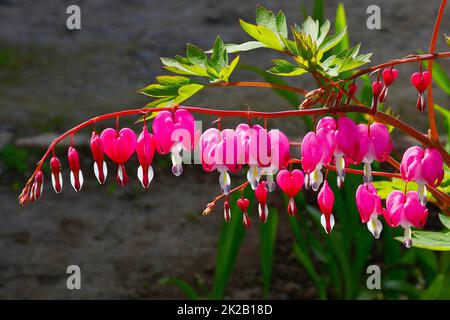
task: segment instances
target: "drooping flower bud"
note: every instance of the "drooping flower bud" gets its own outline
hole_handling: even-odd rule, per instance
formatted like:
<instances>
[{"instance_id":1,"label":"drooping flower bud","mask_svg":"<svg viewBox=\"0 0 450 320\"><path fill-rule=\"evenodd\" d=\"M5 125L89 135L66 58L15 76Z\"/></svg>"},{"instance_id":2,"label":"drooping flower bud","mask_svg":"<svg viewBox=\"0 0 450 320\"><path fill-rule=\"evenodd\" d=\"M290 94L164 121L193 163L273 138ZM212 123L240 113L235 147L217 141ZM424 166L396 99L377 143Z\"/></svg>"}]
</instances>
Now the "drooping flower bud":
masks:
<instances>
[{"instance_id":1,"label":"drooping flower bud","mask_svg":"<svg viewBox=\"0 0 450 320\"><path fill-rule=\"evenodd\" d=\"M251 222L248 216L248 208L250 203L248 199L246 198L241 198L237 200L237 204L243 213L242 221L243 225L246 229L250 228L251 224Z\"/></svg>"},{"instance_id":2,"label":"drooping flower bud","mask_svg":"<svg viewBox=\"0 0 450 320\"><path fill-rule=\"evenodd\" d=\"M335 223L335 220L332 211L334 203L334 195L327 181L324 181L323 185L319 193L317 198L320 209L322 213L321 219L321 223L327 233L330 233Z\"/></svg>"},{"instance_id":3,"label":"drooping flower bud","mask_svg":"<svg viewBox=\"0 0 450 320\"><path fill-rule=\"evenodd\" d=\"M94 172L97 179L100 184L104 184L106 180L107 174L107 166L104 160L104 153L103 144L101 139L99 135L93 130L90 142L90 147L91 151L94 161Z\"/></svg>"},{"instance_id":4,"label":"drooping flower bud","mask_svg":"<svg viewBox=\"0 0 450 320\"><path fill-rule=\"evenodd\" d=\"M227 198L224 202L224 218L226 222L229 222L231 218L231 213L230 204Z\"/></svg>"},{"instance_id":5,"label":"drooping flower bud","mask_svg":"<svg viewBox=\"0 0 450 320\"><path fill-rule=\"evenodd\" d=\"M41 170L40 170L36 173L35 177L34 182L32 186L33 190L33 196L35 200L39 199L41 197L43 189L44 178L43 174Z\"/></svg>"},{"instance_id":6,"label":"drooping flower bud","mask_svg":"<svg viewBox=\"0 0 450 320\"><path fill-rule=\"evenodd\" d=\"M82 172L80 168L80 164L79 157L78 153L74 147L70 146L68 150L68 156L69 166L71 171L70 176L71 183L74 189L78 192L81 190L83 183L83 176Z\"/></svg>"},{"instance_id":7,"label":"drooping flower bud","mask_svg":"<svg viewBox=\"0 0 450 320\"><path fill-rule=\"evenodd\" d=\"M380 95L383 87L383 85L381 81L375 81L372 85L372 95L373 93L371 108L374 111L376 111L378 106L379 98Z\"/></svg>"},{"instance_id":8,"label":"drooping flower bud","mask_svg":"<svg viewBox=\"0 0 450 320\"><path fill-rule=\"evenodd\" d=\"M419 93L417 101L416 106L419 111L424 111L426 107L426 104L423 93L429 85L431 82L431 75L428 71L424 71L422 72L416 72L412 74L411 78L411 82L415 88L416 88Z\"/></svg>"},{"instance_id":9,"label":"drooping flower bud","mask_svg":"<svg viewBox=\"0 0 450 320\"><path fill-rule=\"evenodd\" d=\"M144 124L143 130L139 136L137 142L136 151L140 165L137 172L137 175L141 183L144 188L148 188L149 185L153 178L154 174L151 164L152 163L155 151L155 144L153 135L148 132L147 128Z\"/></svg>"},{"instance_id":10,"label":"drooping flower bud","mask_svg":"<svg viewBox=\"0 0 450 320\"><path fill-rule=\"evenodd\" d=\"M260 221L264 223L267 221L268 215L267 196L268 192L265 181L261 181L258 185L255 191L255 195L258 202L258 210L260 218Z\"/></svg>"},{"instance_id":11,"label":"drooping flower bud","mask_svg":"<svg viewBox=\"0 0 450 320\"><path fill-rule=\"evenodd\" d=\"M391 86L397 77L398 75L398 70L396 69L391 68L387 68L383 70L382 75L384 85L379 97L379 102L382 103L387 99L388 92L389 86Z\"/></svg>"},{"instance_id":12,"label":"drooping flower bud","mask_svg":"<svg viewBox=\"0 0 450 320\"><path fill-rule=\"evenodd\" d=\"M53 156L50 161L50 166L52 182L52 185L54 189L57 194L61 193L63 184L63 181L61 171L61 165L59 159L55 156Z\"/></svg>"}]
</instances>

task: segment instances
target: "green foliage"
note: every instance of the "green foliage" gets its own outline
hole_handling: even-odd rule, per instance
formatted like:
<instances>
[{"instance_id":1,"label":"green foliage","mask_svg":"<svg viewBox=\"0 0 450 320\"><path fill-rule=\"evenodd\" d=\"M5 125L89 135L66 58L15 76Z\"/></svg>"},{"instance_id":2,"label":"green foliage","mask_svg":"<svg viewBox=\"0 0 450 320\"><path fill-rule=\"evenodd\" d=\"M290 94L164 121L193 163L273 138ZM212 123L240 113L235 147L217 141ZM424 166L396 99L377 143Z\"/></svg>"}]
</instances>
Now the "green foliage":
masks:
<instances>
[{"instance_id":1,"label":"green foliage","mask_svg":"<svg viewBox=\"0 0 450 320\"><path fill-rule=\"evenodd\" d=\"M262 278L263 288L263 293L265 298L269 297L270 282L272 274L273 262L274 251L277 232L278 222L278 212L273 208L269 210L269 215L266 223L260 225L260 257Z\"/></svg>"},{"instance_id":2,"label":"green foliage","mask_svg":"<svg viewBox=\"0 0 450 320\"><path fill-rule=\"evenodd\" d=\"M7 144L0 152L0 160L8 171L19 173L23 173L27 170L28 166L28 154L25 150L16 148L14 145Z\"/></svg>"}]
</instances>

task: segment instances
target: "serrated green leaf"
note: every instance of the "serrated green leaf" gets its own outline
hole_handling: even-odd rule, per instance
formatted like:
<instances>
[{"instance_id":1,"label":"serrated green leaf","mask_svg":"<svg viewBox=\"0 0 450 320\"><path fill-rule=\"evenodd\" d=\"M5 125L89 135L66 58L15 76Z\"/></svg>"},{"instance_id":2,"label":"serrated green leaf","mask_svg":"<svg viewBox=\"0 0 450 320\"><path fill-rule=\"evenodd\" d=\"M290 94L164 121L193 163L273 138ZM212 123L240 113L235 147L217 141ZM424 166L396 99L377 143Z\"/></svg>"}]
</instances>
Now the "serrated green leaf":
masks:
<instances>
[{"instance_id":1,"label":"serrated green leaf","mask_svg":"<svg viewBox=\"0 0 450 320\"><path fill-rule=\"evenodd\" d=\"M191 79L186 77L180 76L172 76L165 75L161 76L157 76L156 79L158 83L164 86L173 86L180 87L187 84L191 83L192 81Z\"/></svg>"},{"instance_id":2,"label":"serrated green leaf","mask_svg":"<svg viewBox=\"0 0 450 320\"><path fill-rule=\"evenodd\" d=\"M202 65L203 67L206 63L207 57L203 50L200 48L192 44L187 44L186 56L190 63L197 65Z\"/></svg>"},{"instance_id":3,"label":"serrated green leaf","mask_svg":"<svg viewBox=\"0 0 450 320\"><path fill-rule=\"evenodd\" d=\"M223 81L228 82L228 80L230 76L236 67L239 61L240 56L237 56L230 64L221 70L220 75L220 79Z\"/></svg>"},{"instance_id":4,"label":"serrated green leaf","mask_svg":"<svg viewBox=\"0 0 450 320\"><path fill-rule=\"evenodd\" d=\"M383 180L381 181L374 181L373 184L375 188L376 188L381 199L386 199L391 192L397 190L404 190L405 183L402 179L393 178L392 181Z\"/></svg>"},{"instance_id":5,"label":"serrated green leaf","mask_svg":"<svg viewBox=\"0 0 450 320\"><path fill-rule=\"evenodd\" d=\"M265 26L261 25L262 26L257 26L246 22L241 19L240 24L243 30L252 37L262 43L268 47L283 52L284 48L278 37L272 30Z\"/></svg>"},{"instance_id":6,"label":"serrated green leaf","mask_svg":"<svg viewBox=\"0 0 450 320\"><path fill-rule=\"evenodd\" d=\"M172 58L166 58L162 57L160 59L164 66L164 68L172 72L180 74L189 75L195 75L195 72L189 70L185 68L186 67L176 60Z\"/></svg>"},{"instance_id":7,"label":"serrated green leaf","mask_svg":"<svg viewBox=\"0 0 450 320\"><path fill-rule=\"evenodd\" d=\"M307 71L285 60L279 59L274 59L273 62L275 66L267 71L270 73L275 74L281 76L295 76L303 74L307 72Z\"/></svg>"},{"instance_id":8,"label":"serrated green leaf","mask_svg":"<svg viewBox=\"0 0 450 320\"><path fill-rule=\"evenodd\" d=\"M450 232L445 232L423 231L412 231L412 243L413 247L421 248L430 250L439 251L450 251ZM403 237L396 237L395 239L399 241L403 242Z\"/></svg>"},{"instance_id":9,"label":"serrated green leaf","mask_svg":"<svg viewBox=\"0 0 450 320\"><path fill-rule=\"evenodd\" d=\"M337 33L341 32L346 28L347 24L345 10L343 3L339 3L336 13L335 24L335 29ZM347 33L345 33L341 41L337 44L335 48L335 52L340 52L345 49L349 48L350 46L349 38Z\"/></svg>"},{"instance_id":10,"label":"serrated green leaf","mask_svg":"<svg viewBox=\"0 0 450 320\"><path fill-rule=\"evenodd\" d=\"M178 89L178 87L170 86L165 86L158 84L151 84L139 90L139 92L152 97L162 97L173 96L177 95Z\"/></svg>"},{"instance_id":11,"label":"serrated green leaf","mask_svg":"<svg viewBox=\"0 0 450 320\"><path fill-rule=\"evenodd\" d=\"M277 15L276 18L276 24L278 33L283 37L287 38L288 36L288 32L286 18L283 12L280 10Z\"/></svg>"},{"instance_id":12,"label":"serrated green leaf","mask_svg":"<svg viewBox=\"0 0 450 320\"><path fill-rule=\"evenodd\" d=\"M228 65L228 54L226 50L223 42L221 38L217 37L214 45L212 54L210 58L210 64L213 68L219 72L226 66Z\"/></svg>"},{"instance_id":13,"label":"serrated green leaf","mask_svg":"<svg viewBox=\"0 0 450 320\"><path fill-rule=\"evenodd\" d=\"M320 45L319 48L321 51L325 52L333 48L339 44L343 40L346 35L347 29L346 25L342 30L332 35L326 37Z\"/></svg>"},{"instance_id":14,"label":"serrated green leaf","mask_svg":"<svg viewBox=\"0 0 450 320\"><path fill-rule=\"evenodd\" d=\"M329 20L326 20L320 27L320 34L316 42L317 46L321 47L320 46L324 40L325 38L328 34L331 25Z\"/></svg>"},{"instance_id":15,"label":"serrated green leaf","mask_svg":"<svg viewBox=\"0 0 450 320\"><path fill-rule=\"evenodd\" d=\"M446 216L442 214L439 214L439 219L444 226L449 230L450 230L450 217Z\"/></svg>"},{"instance_id":16,"label":"serrated green leaf","mask_svg":"<svg viewBox=\"0 0 450 320\"><path fill-rule=\"evenodd\" d=\"M256 22L258 26L265 26L271 30L273 31L277 31L276 19L274 13L260 5L258 5L256 11Z\"/></svg>"},{"instance_id":17,"label":"serrated green leaf","mask_svg":"<svg viewBox=\"0 0 450 320\"><path fill-rule=\"evenodd\" d=\"M189 84L179 88L178 92L178 96L174 99L173 105L177 105L186 100L195 94L199 91L204 88L204 85L198 84Z\"/></svg>"}]
</instances>

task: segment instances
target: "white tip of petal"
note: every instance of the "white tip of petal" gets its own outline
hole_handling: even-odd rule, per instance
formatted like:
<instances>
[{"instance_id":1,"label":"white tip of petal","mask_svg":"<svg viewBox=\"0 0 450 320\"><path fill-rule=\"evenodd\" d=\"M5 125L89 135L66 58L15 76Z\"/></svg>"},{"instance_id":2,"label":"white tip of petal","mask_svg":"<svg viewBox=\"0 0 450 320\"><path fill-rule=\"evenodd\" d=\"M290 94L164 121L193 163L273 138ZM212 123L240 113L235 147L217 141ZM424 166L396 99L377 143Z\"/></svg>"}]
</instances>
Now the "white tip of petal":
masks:
<instances>
[{"instance_id":1,"label":"white tip of petal","mask_svg":"<svg viewBox=\"0 0 450 320\"><path fill-rule=\"evenodd\" d=\"M83 171L79 170L76 177L73 171L70 172L70 176L71 184L75 191L79 192L81 189L84 181L82 172Z\"/></svg>"},{"instance_id":2,"label":"white tip of petal","mask_svg":"<svg viewBox=\"0 0 450 320\"><path fill-rule=\"evenodd\" d=\"M411 231L410 227L406 227L404 231L404 244L406 248L408 248L412 247L412 244Z\"/></svg>"},{"instance_id":3,"label":"white tip of petal","mask_svg":"<svg viewBox=\"0 0 450 320\"><path fill-rule=\"evenodd\" d=\"M343 155L339 155L336 159L336 170L338 175L342 180L343 181L345 177L345 161Z\"/></svg>"},{"instance_id":4,"label":"white tip of petal","mask_svg":"<svg viewBox=\"0 0 450 320\"><path fill-rule=\"evenodd\" d=\"M267 184L268 192L272 192L276 190L276 184L273 179L273 176L269 174L268 176L267 174Z\"/></svg>"},{"instance_id":5,"label":"white tip of petal","mask_svg":"<svg viewBox=\"0 0 450 320\"><path fill-rule=\"evenodd\" d=\"M144 188L148 188L148 187L152 180L154 176L154 172L151 166L148 167L147 172L147 179L145 182L144 177L143 167L141 166L139 166L137 173L138 178Z\"/></svg>"},{"instance_id":6,"label":"white tip of petal","mask_svg":"<svg viewBox=\"0 0 450 320\"><path fill-rule=\"evenodd\" d=\"M427 193L426 185L422 184L419 184L418 193L420 202L422 205L426 205L427 201L426 195Z\"/></svg>"},{"instance_id":7,"label":"white tip of petal","mask_svg":"<svg viewBox=\"0 0 450 320\"><path fill-rule=\"evenodd\" d=\"M108 173L107 166L105 161L102 162L103 180L101 179L99 170L97 162L94 162L94 172L97 179L100 184L104 184L106 180L107 174Z\"/></svg>"},{"instance_id":8,"label":"white tip of petal","mask_svg":"<svg viewBox=\"0 0 450 320\"><path fill-rule=\"evenodd\" d=\"M231 188L231 179L227 171L222 171L219 176L219 181L223 194L227 195L230 192Z\"/></svg>"},{"instance_id":9,"label":"white tip of petal","mask_svg":"<svg viewBox=\"0 0 450 320\"><path fill-rule=\"evenodd\" d=\"M266 203L264 206L264 208L260 203L258 206L258 211L260 219L261 222L265 223L267 221L268 215L268 207Z\"/></svg>"},{"instance_id":10,"label":"white tip of petal","mask_svg":"<svg viewBox=\"0 0 450 320\"><path fill-rule=\"evenodd\" d=\"M323 181L323 175L321 171L321 170L316 168L310 175L311 183L311 184L313 191L318 191L319 188Z\"/></svg>"},{"instance_id":11,"label":"white tip of petal","mask_svg":"<svg viewBox=\"0 0 450 320\"><path fill-rule=\"evenodd\" d=\"M321 224L326 232L326 233L330 233L332 230L335 224L335 221L334 216L332 213L330 216L330 227L328 231L326 219L324 214L322 214L321 217Z\"/></svg>"},{"instance_id":12,"label":"white tip of petal","mask_svg":"<svg viewBox=\"0 0 450 320\"><path fill-rule=\"evenodd\" d=\"M247 173L247 179L251 186L253 190L255 190L260 180L261 174L261 169L256 166L250 166L250 167Z\"/></svg>"},{"instance_id":13,"label":"white tip of petal","mask_svg":"<svg viewBox=\"0 0 450 320\"><path fill-rule=\"evenodd\" d=\"M304 185L304 186L307 191L310 187L310 183L311 179L310 178L310 174L305 174L304 180L305 178Z\"/></svg>"},{"instance_id":14,"label":"white tip of petal","mask_svg":"<svg viewBox=\"0 0 450 320\"><path fill-rule=\"evenodd\" d=\"M172 173L176 176L178 177L179 176L183 173L183 169L182 165L173 165L172 168Z\"/></svg>"},{"instance_id":15,"label":"white tip of petal","mask_svg":"<svg viewBox=\"0 0 450 320\"><path fill-rule=\"evenodd\" d=\"M58 191L57 182L53 173L51 175L52 185L54 189L57 194L61 193L63 184L63 181L61 172L59 172L58 175L59 186L59 190Z\"/></svg>"},{"instance_id":16,"label":"white tip of petal","mask_svg":"<svg viewBox=\"0 0 450 320\"><path fill-rule=\"evenodd\" d=\"M383 228L381 221L379 221L376 215L373 215L367 223L367 227L370 232L371 232L375 239L379 239Z\"/></svg>"}]
</instances>

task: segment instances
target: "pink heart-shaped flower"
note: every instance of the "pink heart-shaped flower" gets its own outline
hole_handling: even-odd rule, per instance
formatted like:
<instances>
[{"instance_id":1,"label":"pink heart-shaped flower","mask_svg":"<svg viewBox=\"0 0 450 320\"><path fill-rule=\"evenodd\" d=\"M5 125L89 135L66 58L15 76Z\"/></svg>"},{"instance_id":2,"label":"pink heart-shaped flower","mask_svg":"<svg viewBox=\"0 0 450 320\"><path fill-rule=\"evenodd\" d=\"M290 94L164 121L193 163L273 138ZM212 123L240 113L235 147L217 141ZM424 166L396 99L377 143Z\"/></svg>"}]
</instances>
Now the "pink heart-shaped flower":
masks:
<instances>
[{"instance_id":1,"label":"pink heart-shaped flower","mask_svg":"<svg viewBox=\"0 0 450 320\"><path fill-rule=\"evenodd\" d=\"M411 77L411 82L416 88L420 93L424 92L430 83L431 81L431 76L429 72L427 71L423 71L425 72L415 72Z\"/></svg>"},{"instance_id":2,"label":"pink heart-shaped flower","mask_svg":"<svg viewBox=\"0 0 450 320\"><path fill-rule=\"evenodd\" d=\"M132 155L135 152L137 139L135 133L131 129L127 128L123 128L118 132L112 128L106 128L102 133L100 138L101 138L106 155L117 164L124 164Z\"/></svg>"},{"instance_id":3,"label":"pink heart-shaped flower","mask_svg":"<svg viewBox=\"0 0 450 320\"><path fill-rule=\"evenodd\" d=\"M293 198L301 189L303 185L304 181L304 173L300 170L296 169L291 172L287 170L282 170L278 173L277 178L277 183L283 191L289 198Z\"/></svg>"},{"instance_id":4,"label":"pink heart-shaped flower","mask_svg":"<svg viewBox=\"0 0 450 320\"><path fill-rule=\"evenodd\" d=\"M382 75L383 80L386 86L389 86L394 82L398 75L398 70L396 69L392 69L388 68L383 70Z\"/></svg>"},{"instance_id":5,"label":"pink heart-shaped flower","mask_svg":"<svg viewBox=\"0 0 450 320\"><path fill-rule=\"evenodd\" d=\"M250 202L249 201L247 198L246 198L241 198L237 200L237 203L238 207L243 211L241 212L247 212Z\"/></svg>"}]
</instances>

